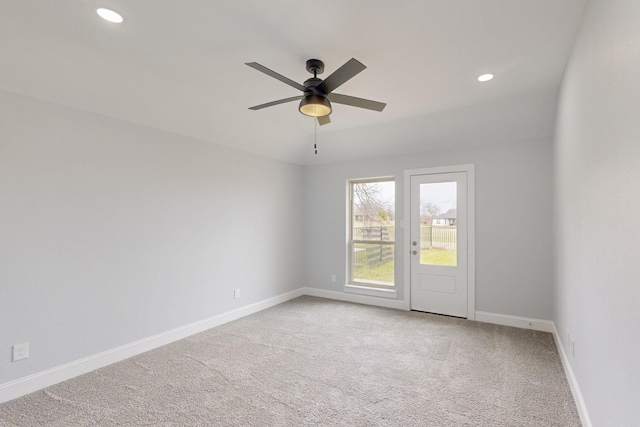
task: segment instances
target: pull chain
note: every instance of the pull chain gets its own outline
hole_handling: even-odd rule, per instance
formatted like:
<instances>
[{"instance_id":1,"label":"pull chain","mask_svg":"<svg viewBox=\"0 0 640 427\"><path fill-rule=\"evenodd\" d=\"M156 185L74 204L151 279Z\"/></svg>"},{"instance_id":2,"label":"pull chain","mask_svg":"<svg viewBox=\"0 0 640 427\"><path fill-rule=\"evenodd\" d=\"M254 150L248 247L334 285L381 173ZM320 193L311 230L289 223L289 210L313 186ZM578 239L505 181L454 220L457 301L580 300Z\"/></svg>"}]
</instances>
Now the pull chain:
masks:
<instances>
[{"instance_id":1,"label":"pull chain","mask_svg":"<svg viewBox=\"0 0 640 427\"><path fill-rule=\"evenodd\" d=\"M318 154L317 147L317 118L314 117L314 150L316 156ZM315 67L313 71L314 79L318 78L317 77L317 70Z\"/></svg>"},{"instance_id":2,"label":"pull chain","mask_svg":"<svg viewBox=\"0 0 640 427\"><path fill-rule=\"evenodd\" d=\"M318 153L317 148L317 118L314 118L314 147L315 155L319 154Z\"/></svg>"}]
</instances>

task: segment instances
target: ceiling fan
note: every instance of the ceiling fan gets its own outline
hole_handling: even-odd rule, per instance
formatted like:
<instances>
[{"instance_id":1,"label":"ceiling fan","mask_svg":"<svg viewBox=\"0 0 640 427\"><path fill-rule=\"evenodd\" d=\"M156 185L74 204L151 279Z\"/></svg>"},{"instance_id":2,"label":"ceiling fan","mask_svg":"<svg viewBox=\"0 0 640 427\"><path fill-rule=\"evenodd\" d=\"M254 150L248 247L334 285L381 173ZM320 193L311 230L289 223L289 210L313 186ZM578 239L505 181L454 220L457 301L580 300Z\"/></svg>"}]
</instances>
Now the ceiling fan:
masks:
<instances>
[{"instance_id":1,"label":"ceiling fan","mask_svg":"<svg viewBox=\"0 0 640 427\"><path fill-rule=\"evenodd\" d=\"M302 85L255 62L245 63L249 66L303 92L302 95L283 99L251 107L248 109L257 110L293 101L300 101L299 110L302 114L317 118L319 124L324 125L330 123L329 115L332 111L331 102L377 111L381 111L386 107L385 103L334 93L333 91L367 67L353 57L324 80L316 76L324 72L324 63L317 59L309 59L306 63L306 70L314 75L306 80Z\"/></svg>"}]
</instances>

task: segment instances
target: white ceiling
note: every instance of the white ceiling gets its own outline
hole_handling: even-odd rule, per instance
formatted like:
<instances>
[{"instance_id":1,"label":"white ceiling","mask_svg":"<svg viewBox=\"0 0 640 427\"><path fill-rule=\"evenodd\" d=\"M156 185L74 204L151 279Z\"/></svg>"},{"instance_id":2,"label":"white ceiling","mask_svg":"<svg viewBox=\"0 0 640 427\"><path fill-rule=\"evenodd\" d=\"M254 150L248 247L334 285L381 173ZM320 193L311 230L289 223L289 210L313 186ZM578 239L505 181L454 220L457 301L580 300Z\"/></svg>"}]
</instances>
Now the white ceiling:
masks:
<instances>
[{"instance_id":1,"label":"white ceiling","mask_svg":"<svg viewBox=\"0 0 640 427\"><path fill-rule=\"evenodd\" d=\"M552 135L558 87L574 40L585 0L419 0L391 2L355 0L260 0L3 0L0 4L0 88L11 91L300 164L320 163ZM325 62L324 78L353 56L368 67L336 92L388 103L381 113L335 104L330 124L318 128L319 155L313 155L314 121L298 112L296 101L258 111L247 110L250 106L301 94L296 90L243 64L254 61L301 83L310 76L305 69L305 60L316 57ZM126 18L121 26L105 22L94 13L97 7L111 7ZM497 77L489 83L479 83L475 78L488 71Z\"/></svg>"}]
</instances>

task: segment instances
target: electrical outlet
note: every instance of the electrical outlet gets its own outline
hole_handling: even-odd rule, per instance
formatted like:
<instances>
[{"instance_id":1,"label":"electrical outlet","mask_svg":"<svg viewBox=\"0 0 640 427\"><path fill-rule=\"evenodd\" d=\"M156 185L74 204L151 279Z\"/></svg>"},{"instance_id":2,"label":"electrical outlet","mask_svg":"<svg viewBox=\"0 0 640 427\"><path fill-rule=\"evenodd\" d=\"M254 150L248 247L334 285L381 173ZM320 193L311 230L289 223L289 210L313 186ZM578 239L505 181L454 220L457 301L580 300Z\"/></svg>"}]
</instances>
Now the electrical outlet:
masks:
<instances>
[{"instance_id":1,"label":"electrical outlet","mask_svg":"<svg viewBox=\"0 0 640 427\"><path fill-rule=\"evenodd\" d=\"M335 275L331 275L331 283L336 283L336 277Z\"/></svg>"},{"instance_id":2,"label":"electrical outlet","mask_svg":"<svg viewBox=\"0 0 640 427\"><path fill-rule=\"evenodd\" d=\"M236 299L240 298L240 289L235 289L234 292L234 299Z\"/></svg>"},{"instance_id":3,"label":"electrical outlet","mask_svg":"<svg viewBox=\"0 0 640 427\"><path fill-rule=\"evenodd\" d=\"M13 345L12 350L13 348L13 359L12 359L14 362L20 360L28 358L29 354L29 343L27 342L25 343L17 344Z\"/></svg>"}]
</instances>

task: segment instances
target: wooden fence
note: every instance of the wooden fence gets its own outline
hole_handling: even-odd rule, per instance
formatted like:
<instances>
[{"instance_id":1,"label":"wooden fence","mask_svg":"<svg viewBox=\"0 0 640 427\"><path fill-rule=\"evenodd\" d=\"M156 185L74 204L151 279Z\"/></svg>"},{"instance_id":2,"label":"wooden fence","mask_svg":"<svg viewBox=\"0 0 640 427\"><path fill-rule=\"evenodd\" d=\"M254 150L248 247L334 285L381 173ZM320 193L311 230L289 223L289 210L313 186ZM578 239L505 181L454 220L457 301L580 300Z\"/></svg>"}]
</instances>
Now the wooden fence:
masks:
<instances>
[{"instance_id":1,"label":"wooden fence","mask_svg":"<svg viewBox=\"0 0 640 427\"><path fill-rule=\"evenodd\" d=\"M393 260L394 256L394 246L389 244L354 243L354 266L376 266L387 262ZM371 227L356 227L353 231L353 240L361 240L387 242L393 242L395 239L395 226L373 226Z\"/></svg>"},{"instance_id":2,"label":"wooden fence","mask_svg":"<svg viewBox=\"0 0 640 427\"><path fill-rule=\"evenodd\" d=\"M457 227L453 226L433 226L421 225L420 230L421 249L430 249L457 250ZM389 244L359 243L354 243L354 266L376 266L394 259L394 246ZM395 240L395 226L377 226L375 227L358 227L353 229L353 240L361 240L387 242L391 242Z\"/></svg>"}]
</instances>

